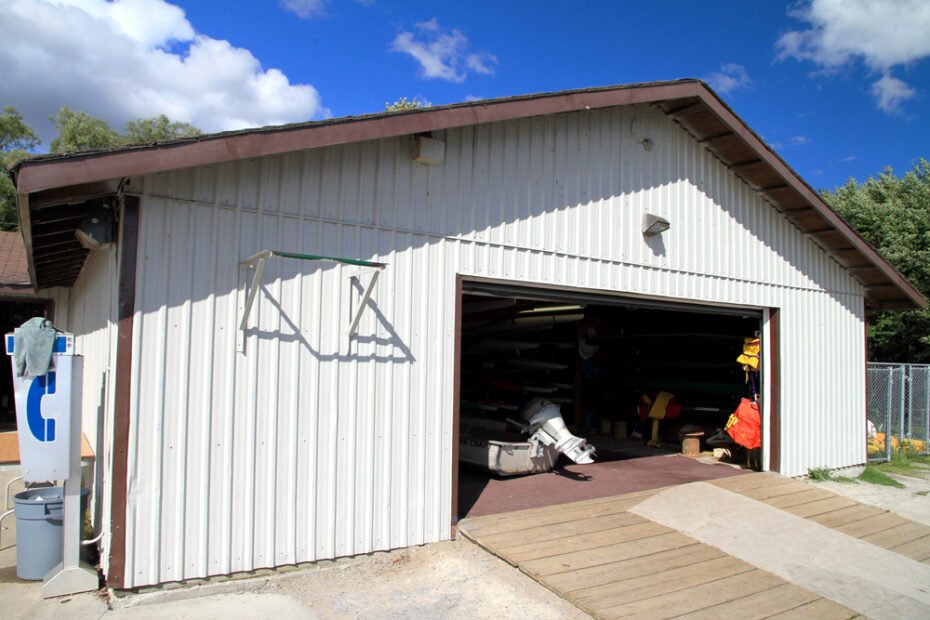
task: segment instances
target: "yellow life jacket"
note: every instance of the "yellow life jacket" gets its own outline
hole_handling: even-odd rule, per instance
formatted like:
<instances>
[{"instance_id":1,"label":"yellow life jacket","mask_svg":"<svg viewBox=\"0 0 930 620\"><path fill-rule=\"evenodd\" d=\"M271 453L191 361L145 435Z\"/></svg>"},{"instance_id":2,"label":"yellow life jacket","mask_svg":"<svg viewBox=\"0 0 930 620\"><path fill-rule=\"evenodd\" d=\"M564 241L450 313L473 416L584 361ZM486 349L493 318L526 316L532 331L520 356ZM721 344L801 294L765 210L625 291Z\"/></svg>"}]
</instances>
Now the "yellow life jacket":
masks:
<instances>
[{"instance_id":1,"label":"yellow life jacket","mask_svg":"<svg viewBox=\"0 0 930 620\"><path fill-rule=\"evenodd\" d=\"M748 384L749 372L758 370L760 365L760 359L761 339L756 337L748 337L744 338L743 351L738 357L736 361L743 366L746 376L746 381Z\"/></svg>"}]
</instances>

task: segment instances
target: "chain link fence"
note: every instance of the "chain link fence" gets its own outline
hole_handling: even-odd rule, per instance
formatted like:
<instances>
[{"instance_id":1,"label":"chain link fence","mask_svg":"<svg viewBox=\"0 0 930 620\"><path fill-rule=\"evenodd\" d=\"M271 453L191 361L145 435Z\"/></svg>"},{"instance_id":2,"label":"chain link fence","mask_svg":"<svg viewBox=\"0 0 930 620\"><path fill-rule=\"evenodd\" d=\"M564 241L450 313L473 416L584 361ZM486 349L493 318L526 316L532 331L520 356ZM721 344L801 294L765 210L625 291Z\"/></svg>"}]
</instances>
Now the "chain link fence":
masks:
<instances>
[{"instance_id":1,"label":"chain link fence","mask_svg":"<svg viewBox=\"0 0 930 620\"><path fill-rule=\"evenodd\" d=\"M930 454L930 365L869 363L867 384L868 420L867 436L869 461L876 462L890 461L894 450L904 443L909 449L922 454Z\"/></svg>"}]
</instances>

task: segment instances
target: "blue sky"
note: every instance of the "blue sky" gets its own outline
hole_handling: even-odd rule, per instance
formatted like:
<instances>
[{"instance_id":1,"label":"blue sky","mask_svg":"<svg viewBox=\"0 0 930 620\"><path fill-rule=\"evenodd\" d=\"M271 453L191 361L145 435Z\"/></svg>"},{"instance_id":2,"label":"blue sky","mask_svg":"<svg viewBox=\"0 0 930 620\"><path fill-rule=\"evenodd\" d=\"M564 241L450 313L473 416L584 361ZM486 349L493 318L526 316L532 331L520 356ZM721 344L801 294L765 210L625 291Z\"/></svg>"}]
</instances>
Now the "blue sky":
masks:
<instances>
[{"instance_id":1,"label":"blue sky","mask_svg":"<svg viewBox=\"0 0 930 620\"><path fill-rule=\"evenodd\" d=\"M852 177L863 180L890 165L900 175L921 157L930 158L930 2L922 0L705 1L554 1L389 2L385 0L230 0L224 3L201 0L0 0L0 105L14 105L47 139L52 133L46 119L63 104L104 117L118 128L127 120L164 113L210 131L376 112L402 95L438 104L547 91L694 77L707 80L726 102L814 187L830 189Z\"/></svg>"}]
</instances>

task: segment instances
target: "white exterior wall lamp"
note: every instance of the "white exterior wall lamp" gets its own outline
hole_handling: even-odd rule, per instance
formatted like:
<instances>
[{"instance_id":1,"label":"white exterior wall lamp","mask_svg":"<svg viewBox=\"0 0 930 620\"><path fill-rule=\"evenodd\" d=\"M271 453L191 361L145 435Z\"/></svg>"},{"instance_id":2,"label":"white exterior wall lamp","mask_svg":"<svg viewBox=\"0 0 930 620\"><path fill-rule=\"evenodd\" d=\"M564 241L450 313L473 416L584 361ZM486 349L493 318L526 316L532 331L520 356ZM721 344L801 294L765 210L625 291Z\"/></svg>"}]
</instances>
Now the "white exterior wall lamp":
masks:
<instances>
[{"instance_id":1,"label":"white exterior wall lamp","mask_svg":"<svg viewBox=\"0 0 930 620\"><path fill-rule=\"evenodd\" d=\"M642 231L644 236L651 237L658 235L666 231L670 228L670 222L662 217L647 213L643 217L643 224Z\"/></svg>"}]
</instances>

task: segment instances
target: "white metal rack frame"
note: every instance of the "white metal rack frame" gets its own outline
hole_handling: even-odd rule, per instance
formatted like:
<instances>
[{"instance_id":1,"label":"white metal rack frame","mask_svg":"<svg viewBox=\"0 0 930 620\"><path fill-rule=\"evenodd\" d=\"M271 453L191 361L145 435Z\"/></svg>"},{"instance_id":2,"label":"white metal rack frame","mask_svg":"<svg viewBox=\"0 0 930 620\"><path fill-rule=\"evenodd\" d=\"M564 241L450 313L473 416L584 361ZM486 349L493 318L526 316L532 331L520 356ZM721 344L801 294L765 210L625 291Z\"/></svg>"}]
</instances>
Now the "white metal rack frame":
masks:
<instances>
[{"instance_id":1,"label":"white metal rack frame","mask_svg":"<svg viewBox=\"0 0 930 620\"><path fill-rule=\"evenodd\" d=\"M372 275L362 294L360 302L352 315L347 333L349 340L357 335L358 326L365 308L378 281L381 272L388 264L357 259L298 253L278 250L263 250L239 262L240 269L253 271L251 282L248 286L244 305L241 311L242 317L239 326L239 332L237 340L237 351L241 353L245 351L245 341L244 334L247 329L250 316L261 282L266 260L273 257L287 258L305 261L327 262L348 265L357 267L361 269L350 277L357 280L364 271L373 271Z\"/></svg>"}]
</instances>

